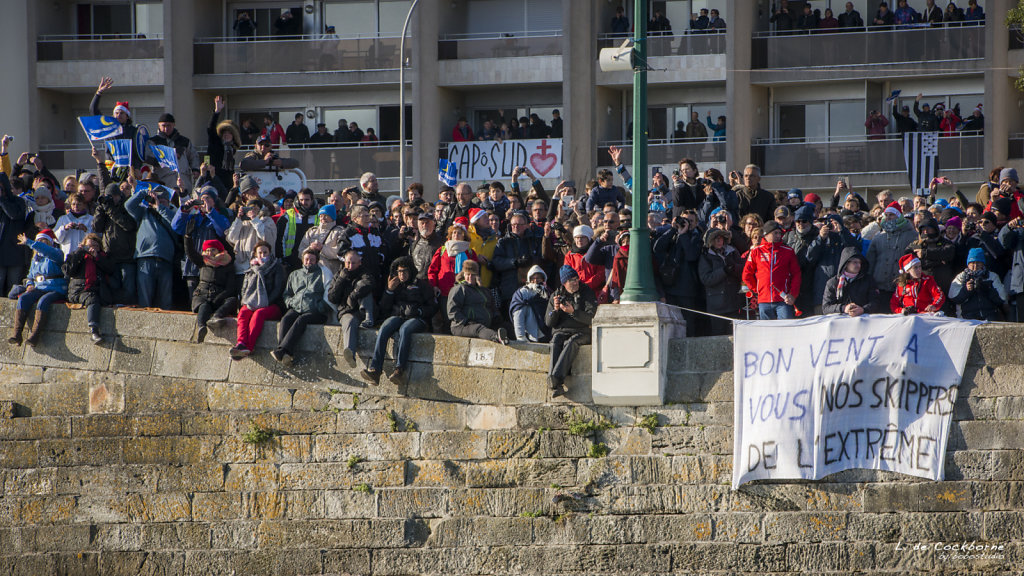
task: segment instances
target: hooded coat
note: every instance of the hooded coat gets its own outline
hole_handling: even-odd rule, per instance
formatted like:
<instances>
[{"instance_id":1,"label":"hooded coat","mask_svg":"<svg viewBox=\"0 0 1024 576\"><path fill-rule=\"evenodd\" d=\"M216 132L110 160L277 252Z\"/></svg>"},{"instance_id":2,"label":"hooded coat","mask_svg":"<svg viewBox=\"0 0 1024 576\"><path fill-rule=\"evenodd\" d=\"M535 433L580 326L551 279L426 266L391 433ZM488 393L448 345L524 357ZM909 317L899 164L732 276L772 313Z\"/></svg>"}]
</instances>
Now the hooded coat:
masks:
<instances>
[{"instance_id":1,"label":"hooded coat","mask_svg":"<svg viewBox=\"0 0 1024 576\"><path fill-rule=\"evenodd\" d=\"M877 294L877 289L873 278L870 273L870 265L866 257L862 256L856 247L848 247L843 249L836 275L830 278L825 285L822 300L822 314L829 314L843 313L846 306L851 303L857 304L863 308L865 313L873 313ZM839 287L841 276L847 265L852 259L858 259L862 262L860 270L853 280L845 281L840 291Z\"/></svg>"},{"instance_id":2,"label":"hooded coat","mask_svg":"<svg viewBox=\"0 0 1024 576\"><path fill-rule=\"evenodd\" d=\"M230 253L226 250L209 260L200 253L190 236L186 235L184 241L185 253L189 260L198 264L197 270L198 282L192 297L191 308L193 312L197 312L202 304L209 303L217 308L229 298L236 296L239 288Z\"/></svg>"},{"instance_id":3,"label":"hooded coat","mask_svg":"<svg viewBox=\"0 0 1024 576\"><path fill-rule=\"evenodd\" d=\"M437 308L437 304L432 287L428 282L417 278L414 264L410 257L399 257L391 265L390 276L397 277L399 267L405 267L413 271L412 278L407 282L403 282L393 291L386 289L380 301L380 309L384 317L393 316L406 320L418 318L422 320L429 326Z\"/></svg>"},{"instance_id":4,"label":"hooded coat","mask_svg":"<svg viewBox=\"0 0 1024 576\"><path fill-rule=\"evenodd\" d=\"M742 282L742 274L744 266L744 261L739 251L727 243L723 245L723 251L719 253L710 248L713 231L708 234L707 246L701 251L698 269L700 280L704 287L707 313L723 315L735 315L745 303L745 297L739 292Z\"/></svg>"},{"instance_id":5,"label":"hooded coat","mask_svg":"<svg viewBox=\"0 0 1024 576\"><path fill-rule=\"evenodd\" d=\"M905 219L895 230L891 231L884 230L873 238L869 246L866 256L871 266L872 274L879 290L889 291L894 289L894 282L899 272L899 259L907 253L907 247L916 240L917 234Z\"/></svg>"}]
</instances>

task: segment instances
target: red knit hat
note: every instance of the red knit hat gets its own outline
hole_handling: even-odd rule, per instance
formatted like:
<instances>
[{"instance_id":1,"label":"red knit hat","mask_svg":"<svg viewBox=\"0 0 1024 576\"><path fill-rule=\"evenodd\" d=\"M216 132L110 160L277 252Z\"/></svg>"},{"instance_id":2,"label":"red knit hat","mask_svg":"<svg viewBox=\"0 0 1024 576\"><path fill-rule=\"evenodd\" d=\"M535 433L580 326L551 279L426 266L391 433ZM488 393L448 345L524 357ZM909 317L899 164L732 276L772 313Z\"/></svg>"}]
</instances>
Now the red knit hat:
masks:
<instances>
[{"instance_id":1,"label":"red knit hat","mask_svg":"<svg viewBox=\"0 0 1024 576\"><path fill-rule=\"evenodd\" d=\"M821 197L814 193L807 193L804 198L804 202L815 203L821 203Z\"/></svg>"},{"instance_id":2,"label":"red knit hat","mask_svg":"<svg viewBox=\"0 0 1024 576\"><path fill-rule=\"evenodd\" d=\"M51 243L56 244L57 240L54 232L50 229L44 229L37 233L34 239L37 241L41 239L41 238L45 238L51 242Z\"/></svg>"},{"instance_id":3,"label":"red knit hat","mask_svg":"<svg viewBox=\"0 0 1024 576\"><path fill-rule=\"evenodd\" d=\"M902 208L898 202L894 201L885 208L884 212L894 214L897 218L902 216Z\"/></svg>"},{"instance_id":4,"label":"red knit hat","mask_svg":"<svg viewBox=\"0 0 1024 576\"><path fill-rule=\"evenodd\" d=\"M469 224L470 222L468 218L464 217L455 218L453 224L462 228L468 231Z\"/></svg>"},{"instance_id":5,"label":"red knit hat","mask_svg":"<svg viewBox=\"0 0 1024 576\"><path fill-rule=\"evenodd\" d=\"M900 271L904 273L908 272L913 266L921 263L919 259L915 255L911 254L907 254L900 258L899 263L900 267Z\"/></svg>"},{"instance_id":6,"label":"red knit hat","mask_svg":"<svg viewBox=\"0 0 1024 576\"><path fill-rule=\"evenodd\" d=\"M223 245L218 239L210 239L203 242L202 247L202 251L204 252L211 249L221 252L226 251Z\"/></svg>"}]
</instances>

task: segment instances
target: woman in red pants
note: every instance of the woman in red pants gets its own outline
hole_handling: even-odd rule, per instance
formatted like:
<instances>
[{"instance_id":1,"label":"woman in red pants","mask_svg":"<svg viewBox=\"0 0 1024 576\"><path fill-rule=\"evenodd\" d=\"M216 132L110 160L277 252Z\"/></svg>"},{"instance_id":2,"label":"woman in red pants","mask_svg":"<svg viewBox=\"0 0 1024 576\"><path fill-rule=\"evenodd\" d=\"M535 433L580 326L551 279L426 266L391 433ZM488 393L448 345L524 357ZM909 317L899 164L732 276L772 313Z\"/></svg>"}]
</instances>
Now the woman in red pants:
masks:
<instances>
[{"instance_id":1,"label":"woman in red pants","mask_svg":"<svg viewBox=\"0 0 1024 576\"><path fill-rule=\"evenodd\" d=\"M253 257L243 279L239 311L237 321L237 343L230 351L231 359L238 360L247 357L252 351L266 321L280 319L282 315L280 301L284 291L286 282L285 272L280 260L273 256L272 247L264 241L260 241L253 248Z\"/></svg>"}]
</instances>

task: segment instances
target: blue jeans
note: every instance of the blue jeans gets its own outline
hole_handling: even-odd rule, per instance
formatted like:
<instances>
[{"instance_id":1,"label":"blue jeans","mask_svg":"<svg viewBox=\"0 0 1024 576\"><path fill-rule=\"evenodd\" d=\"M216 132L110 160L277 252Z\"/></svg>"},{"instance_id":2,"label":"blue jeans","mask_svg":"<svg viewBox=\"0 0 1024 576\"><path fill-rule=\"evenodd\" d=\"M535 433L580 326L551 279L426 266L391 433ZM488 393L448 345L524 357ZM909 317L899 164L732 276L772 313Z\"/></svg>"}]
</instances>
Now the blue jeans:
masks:
<instances>
[{"instance_id":1,"label":"blue jeans","mask_svg":"<svg viewBox=\"0 0 1024 576\"><path fill-rule=\"evenodd\" d=\"M795 318L794 307L781 302L773 303L759 303L759 315L761 320L776 320L791 319Z\"/></svg>"},{"instance_id":2,"label":"blue jeans","mask_svg":"<svg viewBox=\"0 0 1024 576\"><path fill-rule=\"evenodd\" d=\"M17 305L17 309L28 311L35 305L37 310L41 312L46 312L51 304L66 299L63 293L52 291L48 291L44 289L34 289L23 293L18 298Z\"/></svg>"},{"instance_id":3,"label":"blue jeans","mask_svg":"<svg viewBox=\"0 0 1024 576\"><path fill-rule=\"evenodd\" d=\"M416 318L406 320L397 316L393 316L384 321L378 331L373 355L369 368L373 371L380 371L384 363L388 342L393 335L397 333L395 345L395 369L402 369L407 362L411 349L413 335L427 330L427 325L422 319Z\"/></svg>"},{"instance_id":4,"label":"blue jeans","mask_svg":"<svg viewBox=\"0 0 1024 576\"><path fill-rule=\"evenodd\" d=\"M154 307L165 310L170 310L172 306L172 292L173 268L171 263L155 257L137 258L137 269L138 305L145 308Z\"/></svg>"},{"instance_id":5,"label":"blue jeans","mask_svg":"<svg viewBox=\"0 0 1024 576\"><path fill-rule=\"evenodd\" d=\"M512 313L515 336L518 341L525 341L538 342L544 338L544 333L536 315L528 306L524 306Z\"/></svg>"}]
</instances>

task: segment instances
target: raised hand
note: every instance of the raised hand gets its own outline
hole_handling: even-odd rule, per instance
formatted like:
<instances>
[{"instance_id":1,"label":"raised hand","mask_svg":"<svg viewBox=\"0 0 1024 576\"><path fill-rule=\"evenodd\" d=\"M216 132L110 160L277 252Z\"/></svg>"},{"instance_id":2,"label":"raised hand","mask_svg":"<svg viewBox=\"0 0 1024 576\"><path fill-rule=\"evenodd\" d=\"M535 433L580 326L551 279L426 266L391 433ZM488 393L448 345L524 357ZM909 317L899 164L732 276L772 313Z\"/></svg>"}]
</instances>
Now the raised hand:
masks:
<instances>
[{"instance_id":1,"label":"raised hand","mask_svg":"<svg viewBox=\"0 0 1024 576\"><path fill-rule=\"evenodd\" d=\"M97 94L102 94L106 91L110 89L114 84L112 78L108 77L103 77L100 82L97 89Z\"/></svg>"},{"instance_id":2,"label":"raised hand","mask_svg":"<svg viewBox=\"0 0 1024 576\"><path fill-rule=\"evenodd\" d=\"M226 105L226 102L222 95L217 95L214 100L215 106L215 113L221 113L224 109Z\"/></svg>"}]
</instances>

